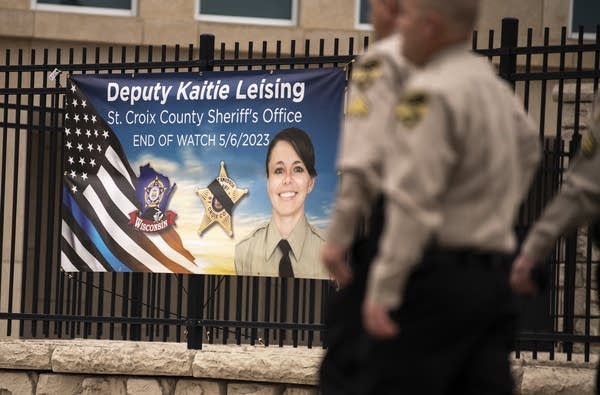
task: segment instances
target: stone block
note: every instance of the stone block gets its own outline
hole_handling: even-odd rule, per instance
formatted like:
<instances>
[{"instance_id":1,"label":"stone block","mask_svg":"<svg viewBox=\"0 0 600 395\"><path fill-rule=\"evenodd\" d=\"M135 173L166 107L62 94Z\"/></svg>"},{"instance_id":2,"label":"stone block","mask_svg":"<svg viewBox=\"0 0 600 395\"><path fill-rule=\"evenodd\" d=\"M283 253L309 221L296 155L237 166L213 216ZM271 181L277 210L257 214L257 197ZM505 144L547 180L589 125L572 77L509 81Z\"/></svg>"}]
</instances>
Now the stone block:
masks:
<instances>
[{"instance_id":1,"label":"stone block","mask_svg":"<svg viewBox=\"0 0 600 395\"><path fill-rule=\"evenodd\" d=\"M127 395L126 381L124 378L114 377L89 377L84 379L82 385L82 395L103 395L107 394L116 395Z\"/></svg>"},{"instance_id":2,"label":"stone block","mask_svg":"<svg viewBox=\"0 0 600 395\"><path fill-rule=\"evenodd\" d=\"M24 2L21 0L3 0L2 5L1 7L0 5L0 9L4 9L8 8L8 9L12 8L21 9L29 9L30 7L30 3L28 2Z\"/></svg>"},{"instance_id":3,"label":"stone block","mask_svg":"<svg viewBox=\"0 0 600 395\"><path fill-rule=\"evenodd\" d=\"M161 18L159 19L150 19L145 21L143 39L143 45L169 45L174 46L177 44L197 43L198 39L197 29L193 27L192 21L178 20L168 21ZM191 27L188 29L182 29L181 26L185 26L186 24ZM167 7L171 9L175 7Z\"/></svg>"},{"instance_id":4,"label":"stone block","mask_svg":"<svg viewBox=\"0 0 600 395\"><path fill-rule=\"evenodd\" d=\"M73 394L77 394L81 393L83 389L82 384L86 376L78 375L48 374L41 374L38 380L36 390L36 395Z\"/></svg>"},{"instance_id":5,"label":"stone block","mask_svg":"<svg viewBox=\"0 0 600 395\"><path fill-rule=\"evenodd\" d=\"M170 0L168 3L163 0L145 0L139 3L139 7L138 15L145 20L154 19L159 19L172 21L177 19L181 20L189 25L193 22L194 14L194 3L186 0ZM180 30L183 30L180 26Z\"/></svg>"},{"instance_id":6,"label":"stone block","mask_svg":"<svg viewBox=\"0 0 600 395\"><path fill-rule=\"evenodd\" d=\"M521 389L522 395L545 395L550 394L573 395L592 395L594 392L595 373L594 369L562 369L555 367L544 367L539 366L535 367L525 367Z\"/></svg>"},{"instance_id":7,"label":"stone block","mask_svg":"<svg viewBox=\"0 0 600 395\"><path fill-rule=\"evenodd\" d=\"M227 391L227 387L225 383L218 382L214 381L198 380L190 380L184 379L177 382L175 390L174 395L228 395Z\"/></svg>"},{"instance_id":8,"label":"stone block","mask_svg":"<svg viewBox=\"0 0 600 395\"><path fill-rule=\"evenodd\" d=\"M155 379L145 378L131 378L127 379L126 386L126 391L127 395L169 395L163 389L160 384L159 380Z\"/></svg>"},{"instance_id":9,"label":"stone block","mask_svg":"<svg viewBox=\"0 0 600 395\"><path fill-rule=\"evenodd\" d=\"M227 386L227 395L282 395L284 390L284 385L276 385L253 383L229 383Z\"/></svg>"},{"instance_id":10,"label":"stone block","mask_svg":"<svg viewBox=\"0 0 600 395\"><path fill-rule=\"evenodd\" d=\"M14 340L16 341L6 341L0 342L0 368L15 369L47 370L51 369L51 362L52 348L47 342L23 341Z\"/></svg>"},{"instance_id":11,"label":"stone block","mask_svg":"<svg viewBox=\"0 0 600 395\"><path fill-rule=\"evenodd\" d=\"M322 350L286 347L282 349L278 347L269 348L259 347L238 347L225 350L221 349L210 350L206 349L197 353L192 366L194 377L202 377L233 380L314 385L318 383L318 371L322 356Z\"/></svg>"},{"instance_id":12,"label":"stone block","mask_svg":"<svg viewBox=\"0 0 600 395\"><path fill-rule=\"evenodd\" d=\"M52 370L56 372L75 373L146 375L157 376L191 376L193 359L195 351L186 349L186 344L171 344L143 342L112 342L116 344L105 343L79 344L75 346L65 345L57 346L52 356Z\"/></svg>"},{"instance_id":13,"label":"stone block","mask_svg":"<svg viewBox=\"0 0 600 395\"><path fill-rule=\"evenodd\" d=\"M587 293L585 288L575 288L575 315L578 316L585 316L588 308L586 304L586 293ZM591 289L590 294L590 301L589 310L593 313L597 313L598 309L598 293Z\"/></svg>"},{"instance_id":14,"label":"stone block","mask_svg":"<svg viewBox=\"0 0 600 395\"><path fill-rule=\"evenodd\" d=\"M0 36L7 36L30 37L33 35L34 27L34 20L35 16L33 12L29 10L3 10L0 14Z\"/></svg>"},{"instance_id":15,"label":"stone block","mask_svg":"<svg viewBox=\"0 0 600 395\"><path fill-rule=\"evenodd\" d=\"M563 86L563 103L574 103L576 99L577 85L576 83L564 83ZM583 103L591 103L594 98L594 93L593 84L589 83L582 83L580 86L580 101ZM555 102L558 102L559 84L557 84L553 89L552 96Z\"/></svg>"},{"instance_id":16,"label":"stone block","mask_svg":"<svg viewBox=\"0 0 600 395\"><path fill-rule=\"evenodd\" d=\"M299 26L305 29L340 30L351 30L355 27L356 13L356 6L348 6L347 0L305 0L297 3L299 3ZM331 28L335 26L335 29Z\"/></svg>"},{"instance_id":17,"label":"stone block","mask_svg":"<svg viewBox=\"0 0 600 395\"><path fill-rule=\"evenodd\" d=\"M284 395L318 395L318 390L316 387L300 386L291 386L286 388L283 394Z\"/></svg>"},{"instance_id":18,"label":"stone block","mask_svg":"<svg viewBox=\"0 0 600 395\"><path fill-rule=\"evenodd\" d=\"M137 18L118 17L103 15L93 15L38 11L35 15L34 24L34 38L74 41L101 42L119 44L126 44L134 45L142 43L143 33L143 22ZM85 26L84 30L80 26Z\"/></svg>"},{"instance_id":19,"label":"stone block","mask_svg":"<svg viewBox=\"0 0 600 395\"><path fill-rule=\"evenodd\" d=\"M586 320L583 318L575 318L574 321L575 329L575 333L578 334L585 334L585 330ZM596 336L599 334L599 330L600 320L597 318L593 318L591 319L590 320L590 333L592 336Z\"/></svg>"},{"instance_id":20,"label":"stone block","mask_svg":"<svg viewBox=\"0 0 600 395\"><path fill-rule=\"evenodd\" d=\"M513 359L511 362L511 370L514 382L514 391L515 395L521 395L520 389L522 384L524 370L523 363L522 359L517 360Z\"/></svg>"},{"instance_id":21,"label":"stone block","mask_svg":"<svg viewBox=\"0 0 600 395\"><path fill-rule=\"evenodd\" d=\"M23 395L32 395L36 394L37 374L33 373L16 372L6 371L0 371L0 392L2 395L6 394Z\"/></svg>"}]
</instances>

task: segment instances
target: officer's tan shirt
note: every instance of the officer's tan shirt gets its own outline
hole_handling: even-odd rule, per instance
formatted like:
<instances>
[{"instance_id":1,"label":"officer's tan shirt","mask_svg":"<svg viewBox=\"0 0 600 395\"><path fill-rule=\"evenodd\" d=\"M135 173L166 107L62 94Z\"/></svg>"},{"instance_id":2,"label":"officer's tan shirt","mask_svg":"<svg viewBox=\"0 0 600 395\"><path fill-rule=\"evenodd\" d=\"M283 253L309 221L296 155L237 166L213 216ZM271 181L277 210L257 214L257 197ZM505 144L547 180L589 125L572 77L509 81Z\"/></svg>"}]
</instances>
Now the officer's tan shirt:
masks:
<instances>
[{"instance_id":1,"label":"officer's tan shirt","mask_svg":"<svg viewBox=\"0 0 600 395\"><path fill-rule=\"evenodd\" d=\"M544 210L542 215L529 233L521 249L522 253L538 261L544 259L551 251L559 236L581 225L594 221L600 214L600 154L598 146L600 139L600 108L597 108L589 131L584 132L580 151L575 158L563 184L561 191Z\"/></svg>"},{"instance_id":2,"label":"officer's tan shirt","mask_svg":"<svg viewBox=\"0 0 600 395\"><path fill-rule=\"evenodd\" d=\"M381 166L383 146L389 139L389 132L394 126L392 103L396 102L401 87L408 75L411 68L400 54L401 38L397 33L373 44L357 63L350 83L347 109L342 129L338 159L338 169L341 173L340 184L327 234L328 239L347 248L352 241L355 229L360 218L367 215L374 199L381 187Z\"/></svg>"},{"instance_id":3,"label":"officer's tan shirt","mask_svg":"<svg viewBox=\"0 0 600 395\"><path fill-rule=\"evenodd\" d=\"M533 123L524 112L523 107L508 86L499 79L487 61L470 53L468 46L460 45L445 50L407 80L405 92L396 109L398 124L395 137L390 139L384 167L384 189L386 197L386 222L378 254L371 269L368 282L368 298L391 309L398 307L402 301L401 296L411 269L418 263L427 244L432 241L445 248L462 248L492 252L512 252L517 242L513 233L513 223L520 203L527 191L540 157L539 140Z\"/></svg>"},{"instance_id":4,"label":"officer's tan shirt","mask_svg":"<svg viewBox=\"0 0 600 395\"><path fill-rule=\"evenodd\" d=\"M279 264L282 254L277 245L282 237L272 219L270 222L256 229L236 245L235 250L234 264L238 275L270 276L279 276ZM318 278L325 279L329 277L325 268L320 259L320 250L324 240L319 230L308 223L307 218L303 216L287 239L291 247L290 258L295 278Z\"/></svg>"}]
</instances>

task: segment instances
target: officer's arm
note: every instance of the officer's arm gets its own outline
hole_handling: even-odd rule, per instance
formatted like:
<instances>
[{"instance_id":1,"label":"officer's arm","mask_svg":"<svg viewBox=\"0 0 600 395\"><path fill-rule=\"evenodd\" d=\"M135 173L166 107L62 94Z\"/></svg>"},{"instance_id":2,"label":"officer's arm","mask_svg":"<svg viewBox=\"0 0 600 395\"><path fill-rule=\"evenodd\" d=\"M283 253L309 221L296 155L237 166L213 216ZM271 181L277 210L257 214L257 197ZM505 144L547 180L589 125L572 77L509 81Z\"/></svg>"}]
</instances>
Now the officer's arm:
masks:
<instances>
[{"instance_id":1,"label":"officer's arm","mask_svg":"<svg viewBox=\"0 0 600 395\"><path fill-rule=\"evenodd\" d=\"M360 218L366 211L365 203L370 201L370 191L365 180L358 173L349 172L341 175L338 193L333 210L331 222L327 234L327 241L335 243L344 248L348 248L352 241Z\"/></svg>"},{"instance_id":2,"label":"officer's arm","mask_svg":"<svg viewBox=\"0 0 600 395\"><path fill-rule=\"evenodd\" d=\"M388 309L394 309L400 306L406 282L411 270L421 258L423 251L433 232L441 222L440 198L446 189L448 179L457 158L456 144L458 136L453 136L452 112L444 100L436 96L424 96L425 103L414 111L399 111L400 122L394 141L388 145L393 149L386 157L390 162L385 165L386 220L378 254L373 264L369 275L367 297L371 301L383 305Z\"/></svg>"},{"instance_id":3,"label":"officer's arm","mask_svg":"<svg viewBox=\"0 0 600 395\"><path fill-rule=\"evenodd\" d=\"M560 192L546 209L529 234L522 248L522 252L532 259L539 260L544 259L549 254L560 235L567 233L575 228L591 221L600 214L600 156L598 144L600 140L600 127L596 125L589 134L584 135L580 152L577 155L571 168L568 173Z\"/></svg>"},{"instance_id":4,"label":"officer's arm","mask_svg":"<svg viewBox=\"0 0 600 395\"><path fill-rule=\"evenodd\" d=\"M520 175L522 178L522 187L523 185L522 197L523 199L529 190L532 181L539 164L541 157L541 151L539 139L534 121L528 115L523 112L521 104L517 103L515 118L515 126L517 130L519 157L521 170Z\"/></svg>"},{"instance_id":5,"label":"officer's arm","mask_svg":"<svg viewBox=\"0 0 600 395\"><path fill-rule=\"evenodd\" d=\"M368 211L379 191L381 172L381 152L384 136L389 134L390 122L392 115L392 105L396 92L392 82L389 60L382 57L372 56L358 65L351 83L348 107L342 131L338 164L341 174L340 184L328 233L327 239L346 249L351 244L358 222Z\"/></svg>"}]
</instances>

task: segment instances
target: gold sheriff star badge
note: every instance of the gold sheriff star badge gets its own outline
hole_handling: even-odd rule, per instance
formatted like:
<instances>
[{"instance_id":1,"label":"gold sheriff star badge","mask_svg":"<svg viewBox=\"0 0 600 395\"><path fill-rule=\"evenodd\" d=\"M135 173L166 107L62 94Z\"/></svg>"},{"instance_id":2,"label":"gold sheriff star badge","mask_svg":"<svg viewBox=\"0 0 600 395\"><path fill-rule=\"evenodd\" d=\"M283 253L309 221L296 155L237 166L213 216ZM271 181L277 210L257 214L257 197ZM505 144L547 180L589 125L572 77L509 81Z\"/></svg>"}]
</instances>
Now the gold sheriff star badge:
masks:
<instances>
[{"instance_id":1,"label":"gold sheriff star badge","mask_svg":"<svg viewBox=\"0 0 600 395\"><path fill-rule=\"evenodd\" d=\"M215 222L220 224L227 234L231 237L233 236L232 225L232 211L234 206L244 195L248 193L248 189L237 188L236 184L228 175L225 169L225 163L221 160L219 176L210 183L207 188L200 188L195 193L201 198L205 208L205 214L201 223L198 231L200 235Z\"/></svg>"}]
</instances>

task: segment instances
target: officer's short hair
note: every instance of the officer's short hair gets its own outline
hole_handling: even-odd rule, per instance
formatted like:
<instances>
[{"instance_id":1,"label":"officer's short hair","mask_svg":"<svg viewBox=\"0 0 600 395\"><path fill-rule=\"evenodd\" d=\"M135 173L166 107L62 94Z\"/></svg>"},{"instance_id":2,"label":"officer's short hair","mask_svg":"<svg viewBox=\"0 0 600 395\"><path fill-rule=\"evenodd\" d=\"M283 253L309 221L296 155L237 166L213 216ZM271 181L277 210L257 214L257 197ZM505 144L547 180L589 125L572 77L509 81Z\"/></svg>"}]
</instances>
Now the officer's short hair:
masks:
<instances>
[{"instance_id":1,"label":"officer's short hair","mask_svg":"<svg viewBox=\"0 0 600 395\"><path fill-rule=\"evenodd\" d=\"M422 6L438 11L459 28L468 31L472 30L475 26L479 14L480 0L419 0Z\"/></svg>"},{"instance_id":2,"label":"officer's short hair","mask_svg":"<svg viewBox=\"0 0 600 395\"><path fill-rule=\"evenodd\" d=\"M302 129L294 127L290 127L282 130L276 134L269 144L267 151L266 162L265 161L267 178L269 175L269 170L268 166L272 150L278 141L286 141L291 145L302 161L307 169L308 172L311 177L316 177L317 173L315 167L315 156L313 144L308 134Z\"/></svg>"}]
</instances>

